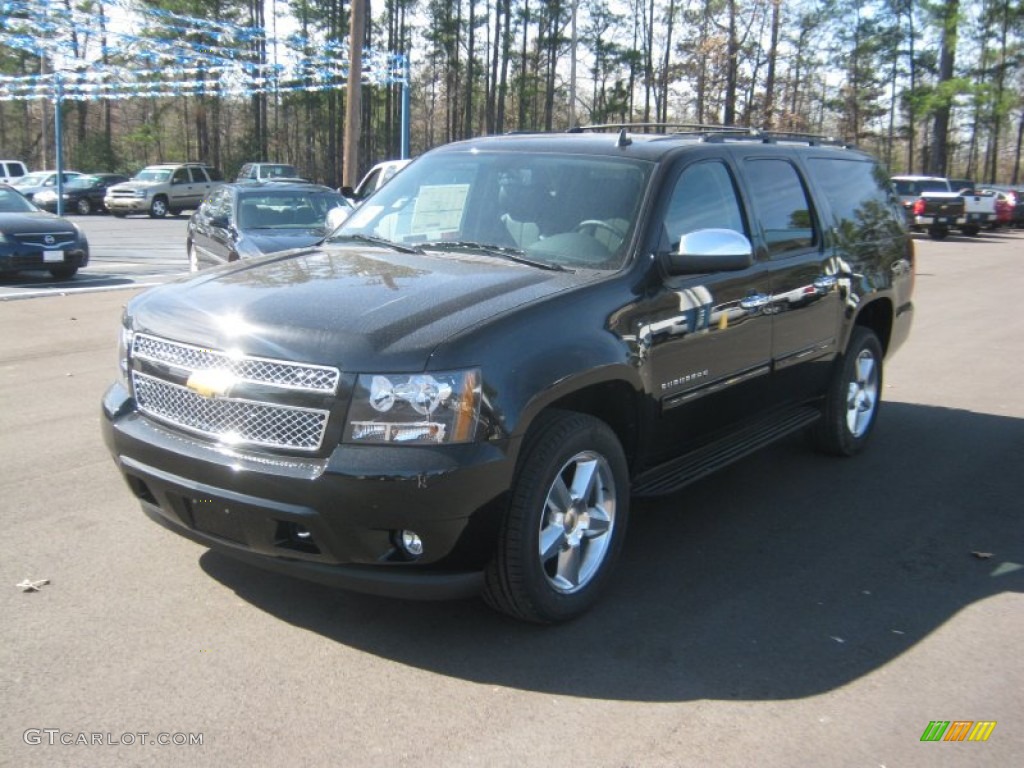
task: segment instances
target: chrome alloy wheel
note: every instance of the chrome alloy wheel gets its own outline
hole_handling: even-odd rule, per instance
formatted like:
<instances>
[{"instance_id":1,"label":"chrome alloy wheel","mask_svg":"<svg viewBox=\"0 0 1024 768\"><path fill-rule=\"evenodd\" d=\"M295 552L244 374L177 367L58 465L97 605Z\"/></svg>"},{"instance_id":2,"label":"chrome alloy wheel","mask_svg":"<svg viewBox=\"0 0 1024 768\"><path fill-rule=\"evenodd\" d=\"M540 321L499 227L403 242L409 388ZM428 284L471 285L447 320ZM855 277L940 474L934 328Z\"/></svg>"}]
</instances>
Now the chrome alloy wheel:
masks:
<instances>
[{"instance_id":1,"label":"chrome alloy wheel","mask_svg":"<svg viewBox=\"0 0 1024 768\"><path fill-rule=\"evenodd\" d=\"M866 433L870 427L878 404L878 383L879 379L877 362L871 350L862 348L855 361L855 374L848 387L846 418L847 427L853 437L860 437Z\"/></svg>"},{"instance_id":2,"label":"chrome alloy wheel","mask_svg":"<svg viewBox=\"0 0 1024 768\"><path fill-rule=\"evenodd\" d=\"M616 491L614 477L608 462L598 454L586 450L574 456L560 470L548 492L540 522L538 545L540 561L546 580L553 589L562 594L571 594L583 589L599 570L609 550L615 523Z\"/></svg>"}]
</instances>

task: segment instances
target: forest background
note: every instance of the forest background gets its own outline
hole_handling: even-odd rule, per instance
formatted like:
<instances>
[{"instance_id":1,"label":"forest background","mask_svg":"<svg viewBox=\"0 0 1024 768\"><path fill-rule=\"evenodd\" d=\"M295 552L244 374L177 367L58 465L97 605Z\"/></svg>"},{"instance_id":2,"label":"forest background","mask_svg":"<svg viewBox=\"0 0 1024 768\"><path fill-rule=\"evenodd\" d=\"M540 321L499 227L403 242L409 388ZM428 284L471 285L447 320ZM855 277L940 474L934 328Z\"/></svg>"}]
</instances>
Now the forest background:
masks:
<instances>
[{"instance_id":1,"label":"forest background","mask_svg":"<svg viewBox=\"0 0 1024 768\"><path fill-rule=\"evenodd\" d=\"M365 0L364 48L398 54L407 60L411 155L443 143L480 135L530 130L561 131L575 125L618 123L722 124L828 135L871 151L896 172L923 172L1017 185L1020 181L1024 115L1024 3L1017 0L428 0ZM353 0L0 0L0 157L25 160L32 169L54 167L53 76L131 69L172 84L174 88L70 99L60 111L65 169L134 172L145 164L188 159L214 164L231 176L244 161L293 162L306 177L337 187L344 176L347 63ZM384 79L363 85L359 108L358 173L401 152L401 81ZM289 51L313 61L337 63L303 69L297 88L280 90L265 74L284 40ZM257 74L241 89L216 64L227 56ZM131 59L143 39L168 48L168 61Z\"/></svg>"}]
</instances>

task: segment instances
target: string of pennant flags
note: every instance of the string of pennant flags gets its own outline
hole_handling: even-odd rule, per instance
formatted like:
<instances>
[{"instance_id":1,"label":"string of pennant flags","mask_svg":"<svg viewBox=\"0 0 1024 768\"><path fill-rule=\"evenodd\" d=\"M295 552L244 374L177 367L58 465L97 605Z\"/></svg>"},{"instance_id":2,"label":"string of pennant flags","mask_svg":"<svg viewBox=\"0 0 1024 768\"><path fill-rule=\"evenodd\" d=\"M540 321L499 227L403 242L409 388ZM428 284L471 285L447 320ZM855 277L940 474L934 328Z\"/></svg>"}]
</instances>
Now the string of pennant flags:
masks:
<instances>
[{"instance_id":1,"label":"string of pennant flags","mask_svg":"<svg viewBox=\"0 0 1024 768\"><path fill-rule=\"evenodd\" d=\"M128 0L107 0L88 11L53 0L0 0L0 46L44 58L50 71L18 76L0 75L0 100L111 100L145 97L216 95L246 96L263 93L312 92L344 87L349 75L348 44L338 41L318 40L293 33L279 38L271 35L262 27L196 18L154 8L141 8ZM408 63L405 56L367 47L362 56L362 82L373 85L408 84ZM136 31L122 31L126 24Z\"/></svg>"}]
</instances>

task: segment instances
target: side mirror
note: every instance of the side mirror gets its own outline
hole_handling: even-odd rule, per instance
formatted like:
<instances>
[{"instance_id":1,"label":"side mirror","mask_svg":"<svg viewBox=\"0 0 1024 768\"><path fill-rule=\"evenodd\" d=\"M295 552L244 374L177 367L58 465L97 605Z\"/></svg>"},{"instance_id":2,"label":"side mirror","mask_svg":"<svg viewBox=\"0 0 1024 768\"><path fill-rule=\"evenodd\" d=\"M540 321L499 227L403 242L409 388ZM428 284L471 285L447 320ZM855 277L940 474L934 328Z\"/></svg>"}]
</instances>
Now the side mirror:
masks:
<instances>
[{"instance_id":1,"label":"side mirror","mask_svg":"<svg viewBox=\"0 0 1024 768\"><path fill-rule=\"evenodd\" d=\"M325 227L327 232L331 232L339 227L350 215L352 209L341 207L335 207L328 211L326 215Z\"/></svg>"},{"instance_id":2,"label":"side mirror","mask_svg":"<svg viewBox=\"0 0 1024 768\"><path fill-rule=\"evenodd\" d=\"M677 252L668 254L666 260L668 272L675 275L704 273L724 271L738 271L751 267L754 261L752 244L746 236L736 231L727 229L703 229L682 235Z\"/></svg>"},{"instance_id":3,"label":"side mirror","mask_svg":"<svg viewBox=\"0 0 1024 768\"><path fill-rule=\"evenodd\" d=\"M221 215L215 215L210 217L209 222L211 226L223 229L227 229L229 226L229 221L227 216Z\"/></svg>"}]
</instances>

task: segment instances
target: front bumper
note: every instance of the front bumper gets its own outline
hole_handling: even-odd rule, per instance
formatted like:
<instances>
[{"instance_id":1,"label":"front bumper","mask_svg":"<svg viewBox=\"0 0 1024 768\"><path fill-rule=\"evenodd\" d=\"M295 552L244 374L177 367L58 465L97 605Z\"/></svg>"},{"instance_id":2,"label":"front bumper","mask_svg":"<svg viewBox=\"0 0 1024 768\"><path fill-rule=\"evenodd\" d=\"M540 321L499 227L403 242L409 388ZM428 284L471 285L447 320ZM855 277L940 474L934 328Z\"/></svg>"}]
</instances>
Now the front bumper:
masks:
<instances>
[{"instance_id":1,"label":"front bumper","mask_svg":"<svg viewBox=\"0 0 1024 768\"><path fill-rule=\"evenodd\" d=\"M104 197L104 207L112 213L131 213L148 212L151 205L151 199L148 197Z\"/></svg>"},{"instance_id":2,"label":"front bumper","mask_svg":"<svg viewBox=\"0 0 1024 768\"><path fill-rule=\"evenodd\" d=\"M42 270L61 267L69 267L81 268L87 266L89 259L89 249L76 246L55 247L51 250L44 250L36 246L0 246L0 272L15 272L25 270Z\"/></svg>"},{"instance_id":3,"label":"front bumper","mask_svg":"<svg viewBox=\"0 0 1024 768\"><path fill-rule=\"evenodd\" d=\"M102 421L105 441L145 513L165 527L199 543L258 566L324 584L376 595L420 599L446 599L477 595L482 585L482 572L494 549L505 491L511 482L512 463L507 442L442 447L340 446L324 459L231 451L164 426L138 413L125 388L116 383L104 396ZM414 559L397 544L402 530L414 531L423 541L423 555Z\"/></svg>"}]
</instances>

